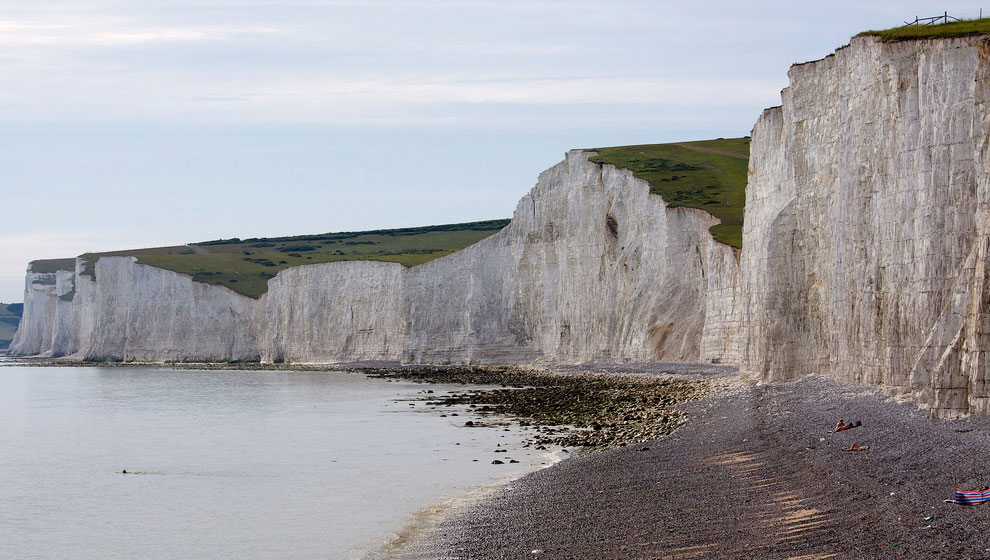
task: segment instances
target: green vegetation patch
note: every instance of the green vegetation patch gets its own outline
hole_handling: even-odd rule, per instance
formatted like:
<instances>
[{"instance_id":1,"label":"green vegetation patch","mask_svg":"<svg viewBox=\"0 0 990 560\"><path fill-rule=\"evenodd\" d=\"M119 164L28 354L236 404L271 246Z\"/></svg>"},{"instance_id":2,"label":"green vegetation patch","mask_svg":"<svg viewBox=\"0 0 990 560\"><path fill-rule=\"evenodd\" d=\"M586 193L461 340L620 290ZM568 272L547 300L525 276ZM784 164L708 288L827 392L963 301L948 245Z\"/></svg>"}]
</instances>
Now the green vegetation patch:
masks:
<instances>
[{"instance_id":1,"label":"green vegetation patch","mask_svg":"<svg viewBox=\"0 0 990 560\"><path fill-rule=\"evenodd\" d=\"M21 318L23 311L23 304L6 304L0 303L0 350L4 350L8 348L13 339Z\"/></svg>"},{"instance_id":2,"label":"green vegetation patch","mask_svg":"<svg viewBox=\"0 0 990 560\"><path fill-rule=\"evenodd\" d=\"M455 252L492 235L507 225L510 220L492 220L480 222L361 232L348 232L289 237L216 240L188 245L81 255L86 262L82 273L94 277L96 260L104 256L136 256L139 263L191 275L196 282L223 286L242 294L257 298L268 291L267 281L280 271L293 266L352 260L373 260L399 263L409 268Z\"/></svg>"},{"instance_id":3,"label":"green vegetation patch","mask_svg":"<svg viewBox=\"0 0 990 560\"><path fill-rule=\"evenodd\" d=\"M63 259L57 259L37 260L33 261L29 264L31 272L38 273L54 273L58 271L66 271L75 272L75 258L65 258Z\"/></svg>"},{"instance_id":4,"label":"green vegetation patch","mask_svg":"<svg viewBox=\"0 0 990 560\"><path fill-rule=\"evenodd\" d=\"M653 193L660 195L670 208L680 206L703 209L722 221L709 229L715 239L737 248L742 247L742 230L748 169L750 137L739 138L664 144L595 148L597 155L590 158L592 162L605 163L631 170L636 176L647 181Z\"/></svg>"},{"instance_id":5,"label":"green vegetation patch","mask_svg":"<svg viewBox=\"0 0 990 560\"><path fill-rule=\"evenodd\" d=\"M960 37L990 33L990 18L970 20L964 20L932 25L908 25L882 30L871 30L860 33L856 36L876 36L885 42L889 42L935 38L945 38Z\"/></svg>"}]
</instances>

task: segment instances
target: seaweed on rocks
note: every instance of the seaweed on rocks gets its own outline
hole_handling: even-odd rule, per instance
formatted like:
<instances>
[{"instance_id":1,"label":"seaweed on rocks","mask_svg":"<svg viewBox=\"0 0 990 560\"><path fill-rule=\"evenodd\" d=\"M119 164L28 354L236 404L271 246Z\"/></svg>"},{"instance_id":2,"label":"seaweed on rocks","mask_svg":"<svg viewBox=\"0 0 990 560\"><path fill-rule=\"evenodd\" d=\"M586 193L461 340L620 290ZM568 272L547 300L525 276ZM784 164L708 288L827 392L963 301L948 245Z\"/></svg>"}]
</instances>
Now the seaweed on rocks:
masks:
<instances>
[{"instance_id":1,"label":"seaweed on rocks","mask_svg":"<svg viewBox=\"0 0 990 560\"><path fill-rule=\"evenodd\" d=\"M537 446L555 445L596 449L603 449L655 440L672 432L686 420L686 414L673 406L701 397L711 389L708 381L689 381L668 377L584 374L561 374L516 367L466 367L459 367L364 370L373 376L425 383L493 385L498 387L423 397L433 406L468 405L478 415L511 418L526 426L535 428L536 434L526 444Z\"/></svg>"}]
</instances>

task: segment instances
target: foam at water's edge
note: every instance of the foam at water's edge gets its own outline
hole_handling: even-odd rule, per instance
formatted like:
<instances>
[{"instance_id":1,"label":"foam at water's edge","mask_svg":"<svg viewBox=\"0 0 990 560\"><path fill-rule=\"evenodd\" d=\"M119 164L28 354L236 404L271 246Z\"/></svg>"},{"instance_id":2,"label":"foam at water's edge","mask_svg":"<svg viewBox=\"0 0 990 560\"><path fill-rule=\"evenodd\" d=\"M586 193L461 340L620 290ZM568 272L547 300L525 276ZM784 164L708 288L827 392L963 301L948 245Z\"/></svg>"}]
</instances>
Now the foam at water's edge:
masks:
<instances>
[{"instance_id":1,"label":"foam at water's edge","mask_svg":"<svg viewBox=\"0 0 990 560\"><path fill-rule=\"evenodd\" d=\"M566 458L568 455L557 452L548 452L544 454L551 461L528 473L518 473L476 488L432 506L422 509L411 516L409 523L388 538L381 548L366 555L363 560L414 560L420 558L432 558L433 551L429 550L435 540L431 538L445 520L452 518L490 499L500 490L504 489L514 481L533 472L547 468Z\"/></svg>"}]
</instances>

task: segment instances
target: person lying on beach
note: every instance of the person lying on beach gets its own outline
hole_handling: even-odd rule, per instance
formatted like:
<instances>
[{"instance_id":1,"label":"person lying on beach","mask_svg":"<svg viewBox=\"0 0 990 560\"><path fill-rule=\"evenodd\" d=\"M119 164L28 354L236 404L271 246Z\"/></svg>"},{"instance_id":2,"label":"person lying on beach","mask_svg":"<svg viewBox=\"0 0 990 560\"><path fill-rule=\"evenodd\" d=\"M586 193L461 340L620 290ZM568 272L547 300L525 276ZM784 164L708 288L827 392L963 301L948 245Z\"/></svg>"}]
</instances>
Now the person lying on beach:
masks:
<instances>
[{"instance_id":1,"label":"person lying on beach","mask_svg":"<svg viewBox=\"0 0 990 560\"><path fill-rule=\"evenodd\" d=\"M855 452L862 451L870 449L870 446L866 445L867 446L862 446L857 443L853 443L850 448L846 449L842 449L842 451L851 452Z\"/></svg>"},{"instance_id":2,"label":"person lying on beach","mask_svg":"<svg viewBox=\"0 0 990 560\"><path fill-rule=\"evenodd\" d=\"M954 498L944 500L945 502L966 505L978 505L990 501L990 487L984 486L977 490L972 490L968 491L964 490L956 489Z\"/></svg>"},{"instance_id":3,"label":"person lying on beach","mask_svg":"<svg viewBox=\"0 0 990 560\"><path fill-rule=\"evenodd\" d=\"M834 433L850 429L861 426L863 422L859 421L848 423L844 423L843 419L840 419L837 424L834 430L827 432L828 433Z\"/></svg>"}]
</instances>

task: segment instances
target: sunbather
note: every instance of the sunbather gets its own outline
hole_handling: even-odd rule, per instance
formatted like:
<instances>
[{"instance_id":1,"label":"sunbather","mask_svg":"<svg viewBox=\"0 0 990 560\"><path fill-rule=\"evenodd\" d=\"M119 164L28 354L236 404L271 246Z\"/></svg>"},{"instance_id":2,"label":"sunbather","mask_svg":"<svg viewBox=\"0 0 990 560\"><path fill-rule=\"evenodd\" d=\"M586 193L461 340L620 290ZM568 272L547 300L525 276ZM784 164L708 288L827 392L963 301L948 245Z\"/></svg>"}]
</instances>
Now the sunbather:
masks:
<instances>
[{"instance_id":1,"label":"sunbather","mask_svg":"<svg viewBox=\"0 0 990 560\"><path fill-rule=\"evenodd\" d=\"M843 419L840 419L837 424L834 430L826 433L834 433L854 428L862 425L862 421L858 421L849 423L844 423Z\"/></svg>"}]
</instances>

